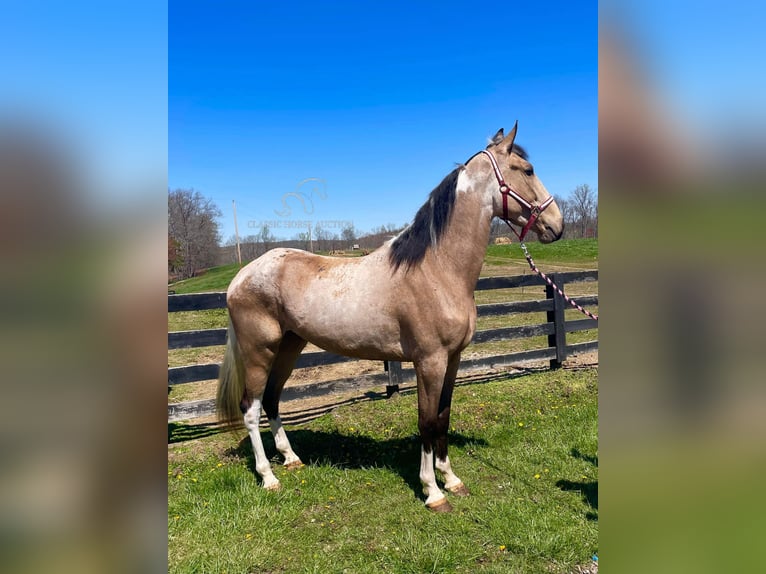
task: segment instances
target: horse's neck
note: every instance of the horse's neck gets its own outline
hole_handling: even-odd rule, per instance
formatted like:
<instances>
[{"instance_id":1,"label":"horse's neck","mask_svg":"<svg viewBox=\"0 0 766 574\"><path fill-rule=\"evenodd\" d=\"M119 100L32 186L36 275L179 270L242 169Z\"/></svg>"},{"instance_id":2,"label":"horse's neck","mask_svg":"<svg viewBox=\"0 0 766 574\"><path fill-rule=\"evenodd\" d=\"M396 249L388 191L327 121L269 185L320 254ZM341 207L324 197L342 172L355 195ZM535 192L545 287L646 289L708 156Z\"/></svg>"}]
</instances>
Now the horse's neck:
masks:
<instances>
[{"instance_id":1,"label":"horse's neck","mask_svg":"<svg viewBox=\"0 0 766 574\"><path fill-rule=\"evenodd\" d=\"M459 282L472 296L481 271L489 238L492 215L492 205L485 205L481 192L470 189L458 192L449 224L436 250L431 253L433 265L447 273L451 282Z\"/></svg>"}]
</instances>

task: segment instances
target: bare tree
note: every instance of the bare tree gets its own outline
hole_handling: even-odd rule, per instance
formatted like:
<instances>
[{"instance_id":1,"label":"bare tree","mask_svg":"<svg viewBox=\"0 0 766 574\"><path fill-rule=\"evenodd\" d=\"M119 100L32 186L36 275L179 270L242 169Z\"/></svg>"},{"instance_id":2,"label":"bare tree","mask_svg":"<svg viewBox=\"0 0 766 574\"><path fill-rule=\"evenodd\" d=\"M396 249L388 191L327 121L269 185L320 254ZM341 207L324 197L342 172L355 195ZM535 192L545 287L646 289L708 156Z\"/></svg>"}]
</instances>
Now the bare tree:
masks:
<instances>
[{"instance_id":1,"label":"bare tree","mask_svg":"<svg viewBox=\"0 0 766 574\"><path fill-rule=\"evenodd\" d=\"M180 243L168 234L168 273L170 274L178 271L182 267L183 259L180 250Z\"/></svg>"},{"instance_id":2,"label":"bare tree","mask_svg":"<svg viewBox=\"0 0 766 574\"><path fill-rule=\"evenodd\" d=\"M313 236L317 250L327 250L327 241L329 237L329 233L324 229L318 221L315 225L313 232Z\"/></svg>"},{"instance_id":3,"label":"bare tree","mask_svg":"<svg viewBox=\"0 0 766 574\"><path fill-rule=\"evenodd\" d=\"M257 256L259 256L271 249L276 239L268 225L263 224L260 229L257 236L258 241L259 245L259 251Z\"/></svg>"},{"instance_id":4,"label":"bare tree","mask_svg":"<svg viewBox=\"0 0 766 574\"><path fill-rule=\"evenodd\" d=\"M299 233L294 236L294 240L300 242L300 248L308 252L310 248L311 237L309 231Z\"/></svg>"},{"instance_id":5,"label":"bare tree","mask_svg":"<svg viewBox=\"0 0 766 574\"><path fill-rule=\"evenodd\" d=\"M236 246L236 236L232 233L222 244L219 250L219 258L216 263L223 265L238 262ZM241 239L241 252L243 259L245 256L245 243L246 239Z\"/></svg>"},{"instance_id":6,"label":"bare tree","mask_svg":"<svg viewBox=\"0 0 766 574\"><path fill-rule=\"evenodd\" d=\"M251 234L243 238L241 244L241 253L243 261L250 261L259 256L259 236Z\"/></svg>"},{"instance_id":7,"label":"bare tree","mask_svg":"<svg viewBox=\"0 0 766 574\"><path fill-rule=\"evenodd\" d=\"M583 184L577 186L572 193L571 198L571 208L575 220L574 224L578 227L579 237L586 237L589 229L593 227L596 223L597 209L597 201L595 193L588 184Z\"/></svg>"},{"instance_id":8,"label":"bare tree","mask_svg":"<svg viewBox=\"0 0 766 574\"><path fill-rule=\"evenodd\" d=\"M574 236L576 232L572 205L571 201L563 197L558 196L554 196L555 201L562 215L564 223L564 238L570 238Z\"/></svg>"},{"instance_id":9,"label":"bare tree","mask_svg":"<svg viewBox=\"0 0 766 574\"><path fill-rule=\"evenodd\" d=\"M341 239L347 245L343 248L351 248L356 241L357 237L357 231L352 223L348 223L342 228L341 233Z\"/></svg>"},{"instance_id":10,"label":"bare tree","mask_svg":"<svg viewBox=\"0 0 766 574\"><path fill-rule=\"evenodd\" d=\"M177 242L181 260L179 271L182 277L192 277L196 271L215 264L220 237L217 218L222 215L220 210L210 199L206 198L198 191L191 189L177 189L169 192L168 197L168 231L171 238Z\"/></svg>"}]
</instances>

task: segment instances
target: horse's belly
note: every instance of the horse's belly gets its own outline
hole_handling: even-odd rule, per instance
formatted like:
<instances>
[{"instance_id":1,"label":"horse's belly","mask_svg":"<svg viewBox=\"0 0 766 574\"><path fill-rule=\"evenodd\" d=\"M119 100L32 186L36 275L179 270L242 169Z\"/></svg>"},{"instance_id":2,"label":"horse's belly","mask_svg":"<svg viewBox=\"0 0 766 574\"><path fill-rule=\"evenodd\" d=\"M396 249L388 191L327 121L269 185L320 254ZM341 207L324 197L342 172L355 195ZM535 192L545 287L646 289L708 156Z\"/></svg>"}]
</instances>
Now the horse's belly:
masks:
<instances>
[{"instance_id":1,"label":"horse's belly","mask_svg":"<svg viewBox=\"0 0 766 574\"><path fill-rule=\"evenodd\" d=\"M292 309L286 309L288 317L287 327L308 341L326 350L344 355L373 360L395 360L403 358L399 323L381 303L346 297L330 298L307 297L304 304L295 305Z\"/></svg>"}]
</instances>

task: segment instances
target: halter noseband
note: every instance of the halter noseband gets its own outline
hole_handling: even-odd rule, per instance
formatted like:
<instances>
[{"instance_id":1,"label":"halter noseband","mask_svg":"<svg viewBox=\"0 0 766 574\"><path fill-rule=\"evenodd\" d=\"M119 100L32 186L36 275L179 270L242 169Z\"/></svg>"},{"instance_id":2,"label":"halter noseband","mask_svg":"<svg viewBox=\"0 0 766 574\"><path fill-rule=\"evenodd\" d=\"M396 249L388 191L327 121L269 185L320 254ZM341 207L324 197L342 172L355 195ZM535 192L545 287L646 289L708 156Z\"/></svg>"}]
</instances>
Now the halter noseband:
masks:
<instances>
[{"instance_id":1,"label":"halter noseband","mask_svg":"<svg viewBox=\"0 0 766 574\"><path fill-rule=\"evenodd\" d=\"M487 150L482 150L478 153L486 154L490 161L494 171L499 187L503 202L503 220L510 226L508 210L508 197L511 196L521 205L529 209L531 214L526 224L519 235L511 226L511 228L520 240L522 241L531 227L536 221L540 215L554 200L553 196L549 196L542 204L538 205L531 203L526 200L513 190L505 182L496 160L491 152Z\"/></svg>"}]
</instances>

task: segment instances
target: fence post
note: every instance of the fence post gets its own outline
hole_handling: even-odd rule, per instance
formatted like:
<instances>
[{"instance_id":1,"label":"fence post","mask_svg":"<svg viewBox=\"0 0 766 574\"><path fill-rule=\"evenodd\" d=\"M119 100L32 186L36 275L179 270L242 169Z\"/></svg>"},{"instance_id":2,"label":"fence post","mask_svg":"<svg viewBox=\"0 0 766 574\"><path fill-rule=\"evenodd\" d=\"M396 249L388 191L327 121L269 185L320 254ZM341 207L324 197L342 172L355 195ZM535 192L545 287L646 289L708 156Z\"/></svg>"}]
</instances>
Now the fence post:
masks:
<instances>
[{"instance_id":1,"label":"fence post","mask_svg":"<svg viewBox=\"0 0 766 574\"><path fill-rule=\"evenodd\" d=\"M547 311L547 321L554 323L554 333L548 336L548 347L556 347L556 357L550 361L550 369L557 369L561 367L564 360L566 360L566 337L564 312L565 308L565 301L552 286L546 284L546 299L552 299L554 308L553 311ZM557 281L555 275L549 275L551 280L564 290L563 284Z\"/></svg>"},{"instance_id":2,"label":"fence post","mask_svg":"<svg viewBox=\"0 0 766 574\"><path fill-rule=\"evenodd\" d=\"M388 372L389 379L389 383L386 387L387 399L399 393L399 385L402 380L402 368L400 362L390 361L384 361L384 370Z\"/></svg>"}]
</instances>

